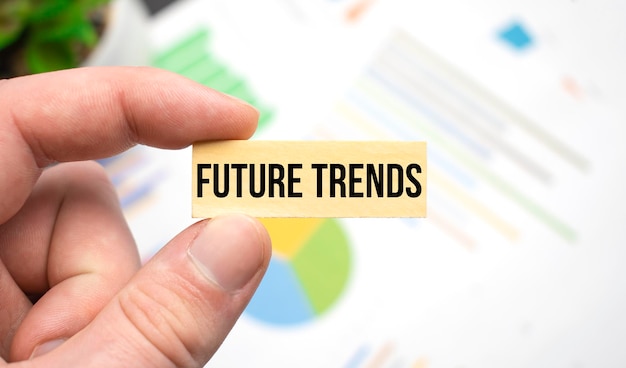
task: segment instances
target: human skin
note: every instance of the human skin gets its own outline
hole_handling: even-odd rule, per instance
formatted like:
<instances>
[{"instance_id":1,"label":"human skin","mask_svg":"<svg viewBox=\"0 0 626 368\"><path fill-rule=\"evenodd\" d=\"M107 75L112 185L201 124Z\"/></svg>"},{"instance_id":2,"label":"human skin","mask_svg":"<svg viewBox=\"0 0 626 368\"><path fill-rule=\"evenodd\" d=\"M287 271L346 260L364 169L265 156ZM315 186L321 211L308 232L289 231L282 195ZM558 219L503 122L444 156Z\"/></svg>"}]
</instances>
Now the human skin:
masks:
<instances>
[{"instance_id":1,"label":"human skin","mask_svg":"<svg viewBox=\"0 0 626 368\"><path fill-rule=\"evenodd\" d=\"M107 67L68 70L0 81L0 280L0 366L53 367L202 367L220 345L251 298L267 267L271 253L269 236L258 220L242 215L231 215L200 221L184 230L142 267L135 244L124 218L115 192L102 168L89 160L111 156L139 144L171 149L183 148L195 141L250 138L255 129L259 113L249 105L171 73L151 68Z\"/></svg>"}]
</instances>

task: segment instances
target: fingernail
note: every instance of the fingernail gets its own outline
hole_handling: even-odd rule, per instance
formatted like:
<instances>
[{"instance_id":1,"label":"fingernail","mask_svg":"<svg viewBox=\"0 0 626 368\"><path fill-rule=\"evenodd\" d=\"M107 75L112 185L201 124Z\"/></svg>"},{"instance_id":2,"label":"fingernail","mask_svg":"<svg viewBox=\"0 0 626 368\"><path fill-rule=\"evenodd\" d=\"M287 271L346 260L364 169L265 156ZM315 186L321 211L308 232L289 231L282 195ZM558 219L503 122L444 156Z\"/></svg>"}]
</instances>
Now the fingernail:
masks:
<instances>
[{"instance_id":1,"label":"fingernail","mask_svg":"<svg viewBox=\"0 0 626 368\"><path fill-rule=\"evenodd\" d=\"M65 339L56 339L41 344L34 348L33 353L32 352L30 359L40 356L49 352L53 350L59 346L67 340Z\"/></svg>"},{"instance_id":2,"label":"fingernail","mask_svg":"<svg viewBox=\"0 0 626 368\"><path fill-rule=\"evenodd\" d=\"M242 215L228 215L215 218L208 222L191 244L189 248L189 255L200 270L206 277L227 291L234 291L243 287L256 273L263 263L265 235L256 221L249 217Z\"/></svg>"}]
</instances>

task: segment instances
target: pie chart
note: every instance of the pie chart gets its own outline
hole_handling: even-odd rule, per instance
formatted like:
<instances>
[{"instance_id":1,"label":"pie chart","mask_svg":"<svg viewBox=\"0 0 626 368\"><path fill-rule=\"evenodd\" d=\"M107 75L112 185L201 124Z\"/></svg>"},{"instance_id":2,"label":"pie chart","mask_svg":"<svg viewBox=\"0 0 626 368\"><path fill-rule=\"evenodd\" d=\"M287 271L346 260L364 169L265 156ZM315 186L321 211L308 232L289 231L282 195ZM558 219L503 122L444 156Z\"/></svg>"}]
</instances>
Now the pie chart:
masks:
<instances>
[{"instance_id":1,"label":"pie chart","mask_svg":"<svg viewBox=\"0 0 626 368\"><path fill-rule=\"evenodd\" d=\"M346 233L336 219L308 219L290 218L288 219L261 219L272 239L273 253L269 267L257 291L246 310L246 315L271 325L291 325L309 322L324 314L339 300L345 289L350 274L351 262L351 254Z\"/></svg>"}]
</instances>

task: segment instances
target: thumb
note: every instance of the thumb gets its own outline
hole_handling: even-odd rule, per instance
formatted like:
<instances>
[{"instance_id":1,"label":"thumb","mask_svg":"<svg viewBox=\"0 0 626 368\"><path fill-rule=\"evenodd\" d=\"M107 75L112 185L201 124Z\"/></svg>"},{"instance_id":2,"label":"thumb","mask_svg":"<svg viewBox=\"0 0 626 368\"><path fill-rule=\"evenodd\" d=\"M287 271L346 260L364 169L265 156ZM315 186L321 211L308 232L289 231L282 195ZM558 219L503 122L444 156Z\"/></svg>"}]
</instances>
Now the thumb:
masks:
<instances>
[{"instance_id":1,"label":"thumb","mask_svg":"<svg viewBox=\"0 0 626 368\"><path fill-rule=\"evenodd\" d=\"M127 366L140 367L201 367L207 362L220 345L251 298L267 267L271 253L270 240L266 231L257 220L241 215L229 215L197 223L176 237L139 271L129 283L96 317L86 328L48 353L35 358L32 362L34 366L69 366L92 367Z\"/></svg>"}]
</instances>

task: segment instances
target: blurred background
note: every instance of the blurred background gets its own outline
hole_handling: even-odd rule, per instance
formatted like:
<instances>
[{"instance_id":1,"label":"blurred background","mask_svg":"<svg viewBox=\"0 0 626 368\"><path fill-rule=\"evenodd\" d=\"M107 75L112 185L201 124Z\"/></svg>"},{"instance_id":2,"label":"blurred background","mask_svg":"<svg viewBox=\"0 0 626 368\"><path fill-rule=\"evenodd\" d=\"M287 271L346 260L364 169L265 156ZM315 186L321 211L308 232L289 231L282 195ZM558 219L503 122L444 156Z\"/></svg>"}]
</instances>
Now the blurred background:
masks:
<instances>
[{"instance_id":1,"label":"blurred background","mask_svg":"<svg viewBox=\"0 0 626 368\"><path fill-rule=\"evenodd\" d=\"M626 167L626 125L626 2L576 0L534 1L470 0L411 1L389 0L144 0L143 30L125 32L126 37L145 32L143 63L167 69L247 101L261 110L259 128L253 139L302 140L424 140L428 142L428 217L424 219L304 219L264 220L273 238L274 254L269 271L252 302L208 367L411 367L415 368L532 367L626 367ZM138 146L127 153L102 161L114 182L145 261L171 238L191 222L191 151L160 151Z\"/></svg>"}]
</instances>

